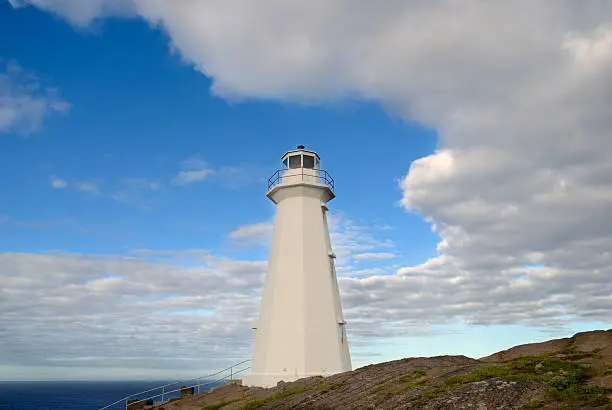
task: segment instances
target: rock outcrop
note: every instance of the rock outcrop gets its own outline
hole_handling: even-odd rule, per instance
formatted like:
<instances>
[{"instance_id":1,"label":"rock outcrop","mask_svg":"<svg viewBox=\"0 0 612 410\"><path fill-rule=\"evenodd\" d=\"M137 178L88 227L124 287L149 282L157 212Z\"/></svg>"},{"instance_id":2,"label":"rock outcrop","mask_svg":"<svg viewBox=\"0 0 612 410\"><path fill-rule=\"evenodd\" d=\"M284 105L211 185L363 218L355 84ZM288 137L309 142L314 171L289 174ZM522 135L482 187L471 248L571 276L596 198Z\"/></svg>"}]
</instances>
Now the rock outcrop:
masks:
<instances>
[{"instance_id":1,"label":"rock outcrop","mask_svg":"<svg viewBox=\"0 0 612 410\"><path fill-rule=\"evenodd\" d=\"M227 385L209 392L156 407L163 410L264 409L400 409L404 408L427 409L559 409L612 409L612 334L612 330L579 333L570 338L517 346L478 360L462 356L443 356L428 358L410 358L372 365L329 377L313 377L279 385L271 389L249 388L238 385Z\"/></svg>"}]
</instances>

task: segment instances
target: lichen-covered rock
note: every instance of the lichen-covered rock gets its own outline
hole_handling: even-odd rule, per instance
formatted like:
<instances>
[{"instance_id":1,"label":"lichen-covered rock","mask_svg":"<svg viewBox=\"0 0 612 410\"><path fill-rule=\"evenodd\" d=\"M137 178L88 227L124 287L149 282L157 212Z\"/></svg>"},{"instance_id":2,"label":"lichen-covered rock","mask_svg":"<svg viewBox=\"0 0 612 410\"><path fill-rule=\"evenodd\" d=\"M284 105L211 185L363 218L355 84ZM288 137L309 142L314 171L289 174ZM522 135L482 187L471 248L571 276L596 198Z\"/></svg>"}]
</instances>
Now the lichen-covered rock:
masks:
<instances>
[{"instance_id":1,"label":"lichen-covered rock","mask_svg":"<svg viewBox=\"0 0 612 410\"><path fill-rule=\"evenodd\" d=\"M491 379L469 383L465 385L459 386L441 395L423 403L421 408L430 410L445 409L484 409L506 409L511 410L518 409L527 404L543 398L546 393L546 388L540 384L531 380L509 381L499 378Z\"/></svg>"}]
</instances>

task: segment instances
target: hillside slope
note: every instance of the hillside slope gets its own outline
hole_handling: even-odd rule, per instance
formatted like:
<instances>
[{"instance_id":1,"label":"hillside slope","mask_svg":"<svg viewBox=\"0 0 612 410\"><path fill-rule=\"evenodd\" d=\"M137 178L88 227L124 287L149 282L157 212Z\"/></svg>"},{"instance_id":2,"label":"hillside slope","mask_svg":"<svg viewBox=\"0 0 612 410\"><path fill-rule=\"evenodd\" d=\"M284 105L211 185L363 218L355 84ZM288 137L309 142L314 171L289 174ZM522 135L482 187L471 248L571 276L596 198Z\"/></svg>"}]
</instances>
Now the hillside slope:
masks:
<instances>
[{"instance_id":1,"label":"hillside slope","mask_svg":"<svg viewBox=\"0 0 612 410\"><path fill-rule=\"evenodd\" d=\"M555 409L559 408L578 409L612 409L612 330L579 333L570 338L559 339L546 342L517 346L478 360L462 356L443 356L428 358L410 358L368 366L326 378L313 377L267 389L228 385L206 393L157 407L164 410L263 409L311 408L326 409L390 409L407 408L430 409Z\"/></svg>"}]
</instances>

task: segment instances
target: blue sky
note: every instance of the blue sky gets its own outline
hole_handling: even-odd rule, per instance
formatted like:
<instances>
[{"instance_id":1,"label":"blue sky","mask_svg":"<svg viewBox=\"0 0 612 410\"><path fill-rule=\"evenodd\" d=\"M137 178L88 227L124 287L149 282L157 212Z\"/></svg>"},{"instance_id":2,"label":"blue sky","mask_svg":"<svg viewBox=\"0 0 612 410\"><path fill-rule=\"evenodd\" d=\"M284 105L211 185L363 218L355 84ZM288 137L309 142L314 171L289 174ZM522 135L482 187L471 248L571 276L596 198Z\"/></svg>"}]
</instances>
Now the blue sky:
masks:
<instances>
[{"instance_id":1,"label":"blue sky","mask_svg":"<svg viewBox=\"0 0 612 410\"><path fill-rule=\"evenodd\" d=\"M266 180L280 164L280 155L300 143L319 151L326 167L338 181L338 198L333 205L358 221L392 225L404 233L388 232L398 247L416 249L410 252L408 263L421 262L435 248L436 238L418 216L411 216L395 204L401 198L398 180L405 172L406 164L431 152L435 145L435 133L387 116L376 104L355 100L342 101L319 107L256 100L232 103L210 94L210 80L168 52L168 37L139 21L107 20L94 30L75 31L65 23L31 7L14 12L9 4L3 4L1 26L15 41L3 42L1 51L4 59L16 61L25 69L48 80L48 84L61 90L61 96L71 104L69 115L50 118L44 128L28 136L18 135L3 140L2 162L16 177L2 182L1 189L15 199L3 205L3 213L25 223L71 219L74 227L35 233L7 223L4 248L11 251L45 251L56 249L90 253L116 253L132 248L170 249L205 248L225 253L240 251L227 249L221 238L237 227L273 217L274 208L265 197ZM194 157L202 159L210 169L220 170L219 175L188 186L171 186L171 182L180 170L181 162ZM157 182L162 186L154 192L132 193L126 203L113 198L122 188L122 181L131 178ZM52 177L95 184L100 193L51 188ZM50 47L39 39L43 38L62 47Z\"/></svg>"},{"instance_id":2,"label":"blue sky","mask_svg":"<svg viewBox=\"0 0 612 410\"><path fill-rule=\"evenodd\" d=\"M250 356L249 322L255 314L275 207L265 196L266 180L279 167L281 154L301 143L318 152L335 181L337 198L332 202L332 240L339 256L339 275L355 365L418 355L456 354L483 355L517 344L570 335L574 331L610 327L609 234L606 224L610 158L602 156L605 132L597 109L607 58L573 52L575 44L601 43L608 13L589 9L583 23L568 17L556 26L538 28L547 41L521 52L495 55L491 44L470 37L490 28L498 13L524 18L513 6L473 6L477 22L459 15L456 34L431 28L429 40L417 40L418 24L441 24L455 12L444 2L419 10L399 5L381 6L368 29L345 36L316 15L336 16L351 31L367 20L368 10L362 4L348 17L340 3L326 11L293 4L284 11L295 24L284 24L266 5L251 14L231 13L234 6L128 2L126 9L116 10L103 0L64 3L48 0L0 1L0 273L6 285L0 299L5 314L0 323L0 379L73 378L156 378L195 375ZM182 367L164 361L196 354L199 361ZM154 339L135 348L135 326ZM545 82L540 73L552 61L562 66ZM91 335L92 330L126 335L116 340ZM409 30L400 20L420 15L419 23ZM530 53L551 54L550 62L529 60ZM558 138L560 126L583 139ZM149 327L139 324L150 311L156 312ZM500 41L527 41L499 32ZM510 75L507 68L520 67L522 75ZM571 42L565 34L583 28ZM577 115L563 117L575 105ZM458 55L452 50L472 43ZM575 288L577 277L587 285Z\"/></svg>"}]
</instances>

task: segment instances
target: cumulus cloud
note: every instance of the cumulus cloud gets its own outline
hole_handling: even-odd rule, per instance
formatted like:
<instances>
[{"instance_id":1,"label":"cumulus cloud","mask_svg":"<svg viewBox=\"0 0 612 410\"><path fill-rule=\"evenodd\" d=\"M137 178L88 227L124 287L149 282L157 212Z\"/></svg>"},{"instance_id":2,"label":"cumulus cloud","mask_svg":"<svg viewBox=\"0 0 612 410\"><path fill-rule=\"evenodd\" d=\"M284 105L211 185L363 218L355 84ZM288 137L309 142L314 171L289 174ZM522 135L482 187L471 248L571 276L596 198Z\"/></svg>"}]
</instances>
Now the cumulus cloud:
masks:
<instances>
[{"instance_id":1,"label":"cumulus cloud","mask_svg":"<svg viewBox=\"0 0 612 410\"><path fill-rule=\"evenodd\" d=\"M0 71L0 132L14 132L25 135L30 134L38 130L46 117L56 113L63 114L67 113L70 107L69 103L61 98L57 90L50 87L43 87L35 75L25 70L15 60L4 63L4 72ZM4 62L0 59L0 63Z\"/></svg>"},{"instance_id":2,"label":"cumulus cloud","mask_svg":"<svg viewBox=\"0 0 612 410\"><path fill-rule=\"evenodd\" d=\"M432 321L463 320L473 323L496 323L503 319L542 325L578 317L602 318L605 307L597 315L580 300L599 300L600 292L612 294L612 288L600 281L607 273L607 250L612 242L609 204L612 197L612 147L608 132L612 123L607 108L612 101L610 24L612 16L612 4L568 1L540 2L458 2L444 1L394 2L373 5L366 2L272 2L256 5L250 2L181 3L182 8L164 1L136 2L139 15L165 29L184 58L214 80L213 91L227 98L270 98L284 100L323 100L352 94L379 101L392 113L437 129L440 150L412 165L402 183L404 206L430 220L441 237L438 255L425 265L414 267L420 274L358 278L354 290L361 289L360 305L371 307L373 315L388 315L383 309L397 309L398 317L422 318L418 305L405 302L417 297L428 303ZM499 301L515 297L514 286L524 290L509 312ZM339 253L352 239L336 235ZM526 272L534 254L542 266ZM405 299L392 302L386 297L395 292ZM362 251L369 251L367 243L361 243ZM577 276L585 283L575 287ZM540 278L549 278L548 289ZM430 309L442 305L449 309Z\"/></svg>"},{"instance_id":3,"label":"cumulus cloud","mask_svg":"<svg viewBox=\"0 0 612 410\"><path fill-rule=\"evenodd\" d=\"M576 319L607 320L610 316L610 265L612 181L612 116L608 115L612 97L612 3L568 0L499 2L438 0L373 2L341 0L247 2L132 0L133 13L168 32L172 47L191 65L213 79L212 91L225 98L267 98L281 100L322 101L349 95L377 101L393 115L434 128L439 133L439 150L412 163L401 183L404 208L424 216L440 236L437 255L420 265L401 269L391 275L340 278L349 314L368 322L378 334L411 326L457 320L483 324L518 322L545 327ZM97 12L75 16L69 2L29 0L79 23L102 14ZM345 235L335 235L339 256L344 251L373 252L363 232L353 229L364 241ZM82 3L109 5L111 0L88 1Z\"/></svg>"}]
</instances>

